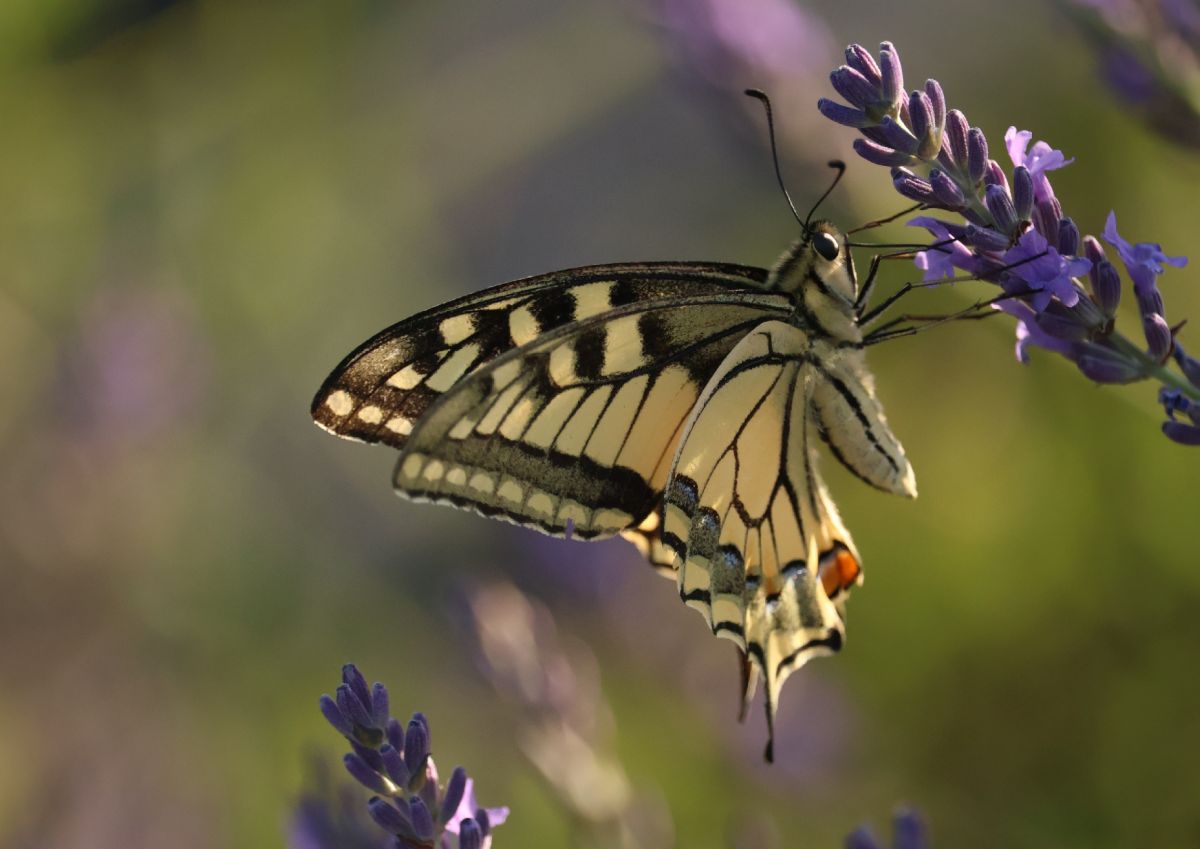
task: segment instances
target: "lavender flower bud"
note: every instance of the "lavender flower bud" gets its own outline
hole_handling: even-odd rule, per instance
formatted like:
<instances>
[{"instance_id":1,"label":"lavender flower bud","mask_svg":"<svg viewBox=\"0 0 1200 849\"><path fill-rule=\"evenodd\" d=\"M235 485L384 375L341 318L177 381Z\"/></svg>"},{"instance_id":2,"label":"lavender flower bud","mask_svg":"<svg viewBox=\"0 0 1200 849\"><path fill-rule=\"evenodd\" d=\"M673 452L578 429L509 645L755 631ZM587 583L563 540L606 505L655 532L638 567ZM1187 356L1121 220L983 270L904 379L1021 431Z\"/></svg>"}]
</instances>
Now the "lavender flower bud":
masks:
<instances>
[{"instance_id":1,"label":"lavender flower bud","mask_svg":"<svg viewBox=\"0 0 1200 849\"><path fill-rule=\"evenodd\" d=\"M968 132L966 137L967 153L966 159L968 176L972 183L976 184L983 180L987 172L989 160L988 153L988 147L985 135L979 128L971 128Z\"/></svg>"},{"instance_id":2,"label":"lavender flower bud","mask_svg":"<svg viewBox=\"0 0 1200 849\"><path fill-rule=\"evenodd\" d=\"M879 124L877 128L885 145L899 151L915 155L919 146L918 138L911 133L904 125L894 120L889 116L885 116Z\"/></svg>"},{"instance_id":3,"label":"lavender flower bud","mask_svg":"<svg viewBox=\"0 0 1200 849\"><path fill-rule=\"evenodd\" d=\"M945 97L941 86L935 79L928 79L925 84L925 92L930 102L933 114L933 124L936 130L940 133L945 124L947 114Z\"/></svg>"},{"instance_id":4,"label":"lavender flower bud","mask_svg":"<svg viewBox=\"0 0 1200 849\"><path fill-rule=\"evenodd\" d=\"M958 209L964 206L966 202L964 194L957 184L941 170L933 169L930 173L930 184L934 194L941 204L950 209Z\"/></svg>"},{"instance_id":5,"label":"lavender flower bud","mask_svg":"<svg viewBox=\"0 0 1200 849\"><path fill-rule=\"evenodd\" d=\"M989 159L983 179L986 185L994 185L999 186L1007 192L1009 189L1008 182L1002 167L993 159Z\"/></svg>"},{"instance_id":6,"label":"lavender flower bud","mask_svg":"<svg viewBox=\"0 0 1200 849\"><path fill-rule=\"evenodd\" d=\"M909 103L909 111L911 119L912 132L918 142L918 154L925 159L932 159L936 154L940 144L934 119L932 102L924 91L913 91L910 96Z\"/></svg>"},{"instance_id":7,"label":"lavender flower bud","mask_svg":"<svg viewBox=\"0 0 1200 849\"><path fill-rule=\"evenodd\" d=\"M384 769L389 778L398 786L407 787L411 779L411 774L400 752L389 744L385 744L380 751Z\"/></svg>"},{"instance_id":8,"label":"lavender flower bud","mask_svg":"<svg viewBox=\"0 0 1200 849\"><path fill-rule=\"evenodd\" d=\"M481 849L483 837L481 830L474 820L470 818L465 818L460 825L458 849Z\"/></svg>"},{"instance_id":9,"label":"lavender flower bud","mask_svg":"<svg viewBox=\"0 0 1200 849\"><path fill-rule=\"evenodd\" d=\"M927 831L923 820L916 811L908 808L902 808L896 812L893 818L893 849L924 849L929 846Z\"/></svg>"},{"instance_id":10,"label":"lavender flower bud","mask_svg":"<svg viewBox=\"0 0 1200 849\"><path fill-rule=\"evenodd\" d=\"M334 699L327 695L321 695L319 704L321 712L335 730L347 737L352 737L354 733L353 726L344 714L338 707Z\"/></svg>"},{"instance_id":11,"label":"lavender flower bud","mask_svg":"<svg viewBox=\"0 0 1200 849\"><path fill-rule=\"evenodd\" d=\"M1057 248L1059 253L1064 256L1077 256L1080 245L1080 233L1076 224L1070 217L1063 217L1059 223Z\"/></svg>"},{"instance_id":12,"label":"lavender flower bud","mask_svg":"<svg viewBox=\"0 0 1200 849\"><path fill-rule=\"evenodd\" d=\"M355 753L347 753L343 759L345 767L352 777L364 786L373 791L382 794L390 794L391 790L384 778L378 773L363 759Z\"/></svg>"},{"instance_id":13,"label":"lavender flower bud","mask_svg":"<svg viewBox=\"0 0 1200 849\"><path fill-rule=\"evenodd\" d=\"M348 663L342 666L342 676L344 684L349 687L368 710L371 704L371 695L365 678L353 663Z\"/></svg>"},{"instance_id":14,"label":"lavender flower bud","mask_svg":"<svg viewBox=\"0 0 1200 849\"><path fill-rule=\"evenodd\" d=\"M1165 361L1170 354L1172 342L1171 330L1163 316L1159 314L1152 314L1143 317L1143 328L1148 348L1147 353L1153 359L1161 363Z\"/></svg>"},{"instance_id":15,"label":"lavender flower bud","mask_svg":"<svg viewBox=\"0 0 1200 849\"><path fill-rule=\"evenodd\" d=\"M875 121L862 110L849 107L835 101L820 97L817 104L818 109L823 116L837 123L854 128L866 128L874 125Z\"/></svg>"},{"instance_id":16,"label":"lavender flower bud","mask_svg":"<svg viewBox=\"0 0 1200 849\"><path fill-rule=\"evenodd\" d=\"M1143 376L1139 367L1107 348L1090 344L1085 346L1084 352L1079 354L1076 361L1078 369L1088 378L1098 383L1127 383L1138 379Z\"/></svg>"},{"instance_id":17,"label":"lavender flower bud","mask_svg":"<svg viewBox=\"0 0 1200 849\"><path fill-rule=\"evenodd\" d=\"M864 138L857 138L852 143L853 148L859 156L871 163L888 167L895 167L915 164L917 161L915 157L909 154L894 150Z\"/></svg>"},{"instance_id":18,"label":"lavender flower bud","mask_svg":"<svg viewBox=\"0 0 1200 849\"><path fill-rule=\"evenodd\" d=\"M490 833L491 829L490 816L488 812L485 808L477 808L474 819L479 826L483 835L486 836Z\"/></svg>"},{"instance_id":19,"label":"lavender flower bud","mask_svg":"<svg viewBox=\"0 0 1200 849\"><path fill-rule=\"evenodd\" d=\"M854 43L847 47L845 52L846 64L864 76L872 85L877 87L882 85L882 76L881 71L870 52L861 45Z\"/></svg>"},{"instance_id":20,"label":"lavender flower bud","mask_svg":"<svg viewBox=\"0 0 1200 849\"><path fill-rule=\"evenodd\" d=\"M1047 240L1051 244L1058 243L1058 230L1061 219L1061 206L1055 197L1051 196L1038 201L1033 213L1033 219L1035 227Z\"/></svg>"},{"instance_id":21,"label":"lavender flower bud","mask_svg":"<svg viewBox=\"0 0 1200 849\"><path fill-rule=\"evenodd\" d=\"M1034 198L1033 181L1028 169L1023 166L1017 166L1013 171L1012 194L1012 202L1017 218L1022 221L1030 219L1032 214Z\"/></svg>"},{"instance_id":22,"label":"lavender flower bud","mask_svg":"<svg viewBox=\"0 0 1200 849\"><path fill-rule=\"evenodd\" d=\"M937 200L930 183L917 177L916 175L904 168L893 168L892 172L893 184L897 191L904 196L921 203L936 204Z\"/></svg>"},{"instance_id":23,"label":"lavender flower bud","mask_svg":"<svg viewBox=\"0 0 1200 849\"><path fill-rule=\"evenodd\" d=\"M860 826L848 835L846 837L843 844L844 849L879 849L883 845L879 842L868 828L864 826Z\"/></svg>"},{"instance_id":24,"label":"lavender flower bud","mask_svg":"<svg viewBox=\"0 0 1200 849\"><path fill-rule=\"evenodd\" d=\"M1182 346L1176 341L1174 355L1176 362L1187 379L1195 386L1200 387L1200 361L1186 354Z\"/></svg>"},{"instance_id":25,"label":"lavender flower bud","mask_svg":"<svg viewBox=\"0 0 1200 849\"><path fill-rule=\"evenodd\" d=\"M1000 233L989 227L983 227L971 224L965 228L962 240L972 246L982 251L1004 252L1010 247L1011 241L1008 235Z\"/></svg>"},{"instance_id":26,"label":"lavender flower bud","mask_svg":"<svg viewBox=\"0 0 1200 849\"><path fill-rule=\"evenodd\" d=\"M1102 311L1110 317L1114 315L1120 302L1121 294L1121 283L1119 274L1111 262L1105 259L1094 260L1091 278L1094 299Z\"/></svg>"},{"instance_id":27,"label":"lavender flower bud","mask_svg":"<svg viewBox=\"0 0 1200 849\"><path fill-rule=\"evenodd\" d=\"M1170 439L1182 445L1195 446L1200 445L1200 427L1193 426L1183 422L1167 421L1162 424L1163 433Z\"/></svg>"},{"instance_id":28,"label":"lavender flower bud","mask_svg":"<svg viewBox=\"0 0 1200 849\"><path fill-rule=\"evenodd\" d=\"M413 830L417 838L424 842L430 842L434 836L434 821L426 804L418 797L413 797L410 801L410 806Z\"/></svg>"},{"instance_id":29,"label":"lavender flower bud","mask_svg":"<svg viewBox=\"0 0 1200 849\"><path fill-rule=\"evenodd\" d=\"M403 751L404 747L404 732L403 727L397 719L393 718L389 718L385 733L388 744L398 751Z\"/></svg>"},{"instance_id":30,"label":"lavender flower bud","mask_svg":"<svg viewBox=\"0 0 1200 849\"><path fill-rule=\"evenodd\" d=\"M1082 341L1088 337L1090 330L1070 309L1064 307L1060 304L1052 302L1045 311L1036 315L1035 320L1039 328L1051 336L1067 341Z\"/></svg>"},{"instance_id":31,"label":"lavender flower bud","mask_svg":"<svg viewBox=\"0 0 1200 849\"><path fill-rule=\"evenodd\" d=\"M897 104L903 96L904 90L903 72L898 54L891 42L884 41L880 46L880 67L882 80L881 85L884 97L889 104Z\"/></svg>"},{"instance_id":32,"label":"lavender flower bud","mask_svg":"<svg viewBox=\"0 0 1200 849\"><path fill-rule=\"evenodd\" d=\"M460 766L454 769L445 789L445 794L442 800L439 815L442 824L446 824L453 816L457 810L463 798L467 776L465 769Z\"/></svg>"},{"instance_id":33,"label":"lavender flower bud","mask_svg":"<svg viewBox=\"0 0 1200 849\"><path fill-rule=\"evenodd\" d=\"M995 222L995 229L1011 236L1014 232L1019 222L1012 200L1007 190L996 185L988 185L985 191L985 203Z\"/></svg>"},{"instance_id":34,"label":"lavender flower bud","mask_svg":"<svg viewBox=\"0 0 1200 849\"><path fill-rule=\"evenodd\" d=\"M879 98L878 86L872 85L860 72L844 65L831 72L830 79L835 90L847 101L853 106L865 110Z\"/></svg>"},{"instance_id":35,"label":"lavender flower bud","mask_svg":"<svg viewBox=\"0 0 1200 849\"><path fill-rule=\"evenodd\" d=\"M948 150L951 163L960 168L967 162L968 154L968 124L962 112L956 109L950 111L946 117L943 141L943 148Z\"/></svg>"},{"instance_id":36,"label":"lavender flower bud","mask_svg":"<svg viewBox=\"0 0 1200 849\"><path fill-rule=\"evenodd\" d=\"M372 730L373 722L369 711L360 698L348 684L341 684L336 691L336 699L338 708L358 728L355 730Z\"/></svg>"},{"instance_id":37,"label":"lavender flower bud","mask_svg":"<svg viewBox=\"0 0 1200 849\"><path fill-rule=\"evenodd\" d=\"M357 739L350 739L351 749L373 769L377 771L383 771L383 762L380 754L378 750L370 746L361 744Z\"/></svg>"},{"instance_id":38,"label":"lavender flower bud","mask_svg":"<svg viewBox=\"0 0 1200 849\"><path fill-rule=\"evenodd\" d=\"M1101 243L1094 237L1089 235L1084 238L1085 257L1093 262L1093 271L1102 261L1106 261L1106 253Z\"/></svg>"},{"instance_id":39,"label":"lavender flower bud","mask_svg":"<svg viewBox=\"0 0 1200 849\"><path fill-rule=\"evenodd\" d=\"M426 725L418 720L415 714L407 728L404 746L404 758L406 765L411 773L423 772L426 760L429 754L429 741Z\"/></svg>"},{"instance_id":40,"label":"lavender flower bud","mask_svg":"<svg viewBox=\"0 0 1200 849\"><path fill-rule=\"evenodd\" d=\"M373 725L381 729L385 727L389 716L389 695L385 686L377 681L372 687L371 698L371 709Z\"/></svg>"},{"instance_id":41,"label":"lavender flower bud","mask_svg":"<svg viewBox=\"0 0 1200 849\"><path fill-rule=\"evenodd\" d=\"M1145 289L1135 289L1135 293L1138 303L1139 311L1143 318L1155 315L1165 315L1165 306L1160 292L1155 288L1147 288Z\"/></svg>"},{"instance_id":42,"label":"lavender flower bud","mask_svg":"<svg viewBox=\"0 0 1200 849\"><path fill-rule=\"evenodd\" d=\"M376 796L369 800L368 809L371 816L384 830L394 835L408 837L416 836L413 825L409 818L396 808L380 797Z\"/></svg>"}]
</instances>

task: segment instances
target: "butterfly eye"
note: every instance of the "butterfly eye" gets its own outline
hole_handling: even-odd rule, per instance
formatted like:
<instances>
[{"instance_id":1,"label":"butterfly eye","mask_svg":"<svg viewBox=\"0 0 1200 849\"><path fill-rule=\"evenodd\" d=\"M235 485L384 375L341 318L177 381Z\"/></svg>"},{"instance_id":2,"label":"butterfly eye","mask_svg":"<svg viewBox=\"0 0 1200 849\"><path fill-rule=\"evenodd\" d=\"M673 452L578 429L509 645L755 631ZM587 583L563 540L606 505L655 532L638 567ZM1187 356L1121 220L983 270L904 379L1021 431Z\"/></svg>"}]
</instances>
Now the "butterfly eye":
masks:
<instances>
[{"instance_id":1,"label":"butterfly eye","mask_svg":"<svg viewBox=\"0 0 1200 849\"><path fill-rule=\"evenodd\" d=\"M827 233L822 232L816 234L813 239L813 245L818 254L828 261L832 261L837 258L840 252L839 244L836 238Z\"/></svg>"}]
</instances>

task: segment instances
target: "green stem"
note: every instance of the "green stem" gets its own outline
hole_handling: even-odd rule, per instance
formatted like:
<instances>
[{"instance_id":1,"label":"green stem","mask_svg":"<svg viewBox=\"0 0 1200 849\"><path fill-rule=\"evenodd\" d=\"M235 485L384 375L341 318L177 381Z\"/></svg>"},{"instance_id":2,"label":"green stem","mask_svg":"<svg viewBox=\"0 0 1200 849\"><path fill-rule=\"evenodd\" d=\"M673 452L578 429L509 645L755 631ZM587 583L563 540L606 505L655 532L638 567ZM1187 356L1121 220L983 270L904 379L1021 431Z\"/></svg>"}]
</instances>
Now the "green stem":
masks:
<instances>
[{"instance_id":1,"label":"green stem","mask_svg":"<svg viewBox=\"0 0 1200 849\"><path fill-rule=\"evenodd\" d=\"M1114 348L1139 363L1147 377L1152 377L1169 386L1178 390L1192 400L1200 402L1200 388L1193 385L1182 375L1170 369L1164 364L1154 360L1122 334L1114 332L1107 339Z\"/></svg>"}]
</instances>

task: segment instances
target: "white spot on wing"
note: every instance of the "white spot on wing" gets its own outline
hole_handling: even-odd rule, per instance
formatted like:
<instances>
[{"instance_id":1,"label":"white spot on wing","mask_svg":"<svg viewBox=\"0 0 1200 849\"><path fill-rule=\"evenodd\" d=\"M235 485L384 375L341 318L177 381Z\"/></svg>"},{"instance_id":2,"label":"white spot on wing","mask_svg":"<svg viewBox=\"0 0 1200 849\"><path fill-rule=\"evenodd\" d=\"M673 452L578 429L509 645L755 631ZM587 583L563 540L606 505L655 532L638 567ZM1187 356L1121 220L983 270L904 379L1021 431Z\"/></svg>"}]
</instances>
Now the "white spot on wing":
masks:
<instances>
[{"instance_id":1,"label":"white spot on wing","mask_svg":"<svg viewBox=\"0 0 1200 849\"><path fill-rule=\"evenodd\" d=\"M511 312L509 318L509 328L511 337L515 345L521 346L535 339L541 332L540 325L528 308L523 306Z\"/></svg>"},{"instance_id":2,"label":"white spot on wing","mask_svg":"<svg viewBox=\"0 0 1200 849\"><path fill-rule=\"evenodd\" d=\"M401 435L406 435L410 434L413 428L413 422L409 419L403 416L398 415L389 419L386 425L387 429Z\"/></svg>"},{"instance_id":3,"label":"white spot on wing","mask_svg":"<svg viewBox=\"0 0 1200 849\"><path fill-rule=\"evenodd\" d=\"M387 381L388 385L401 390L409 390L420 384L424 376L414 368L412 364L410 364L393 374Z\"/></svg>"},{"instance_id":4,"label":"white spot on wing","mask_svg":"<svg viewBox=\"0 0 1200 849\"><path fill-rule=\"evenodd\" d=\"M458 344L471 336L475 331L475 323L474 316L468 313L449 317L443 320L438 327L446 345L453 346Z\"/></svg>"},{"instance_id":5,"label":"white spot on wing","mask_svg":"<svg viewBox=\"0 0 1200 849\"><path fill-rule=\"evenodd\" d=\"M377 424L381 422L383 417L383 412L378 406L372 405L368 405L361 408L357 414L359 419L369 424Z\"/></svg>"},{"instance_id":6,"label":"white spot on wing","mask_svg":"<svg viewBox=\"0 0 1200 849\"><path fill-rule=\"evenodd\" d=\"M325 402L326 406L337 416L344 416L349 414L353 407L353 398L349 393L343 390L336 390L329 395Z\"/></svg>"}]
</instances>

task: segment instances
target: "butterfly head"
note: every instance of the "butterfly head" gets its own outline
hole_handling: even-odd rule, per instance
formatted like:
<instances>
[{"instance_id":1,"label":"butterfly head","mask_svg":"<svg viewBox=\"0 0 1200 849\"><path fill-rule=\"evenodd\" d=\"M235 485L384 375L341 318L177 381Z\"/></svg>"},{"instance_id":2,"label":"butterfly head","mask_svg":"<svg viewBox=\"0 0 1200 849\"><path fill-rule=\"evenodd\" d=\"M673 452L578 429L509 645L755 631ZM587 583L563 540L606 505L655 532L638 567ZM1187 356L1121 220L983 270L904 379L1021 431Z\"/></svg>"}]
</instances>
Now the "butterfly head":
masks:
<instances>
[{"instance_id":1,"label":"butterfly head","mask_svg":"<svg viewBox=\"0 0 1200 849\"><path fill-rule=\"evenodd\" d=\"M841 314L848 318L853 317L858 293L858 284L846 234L828 221L815 221L806 227L804 235L793 244L771 271L767 283L768 288L783 292L817 312Z\"/></svg>"}]
</instances>

